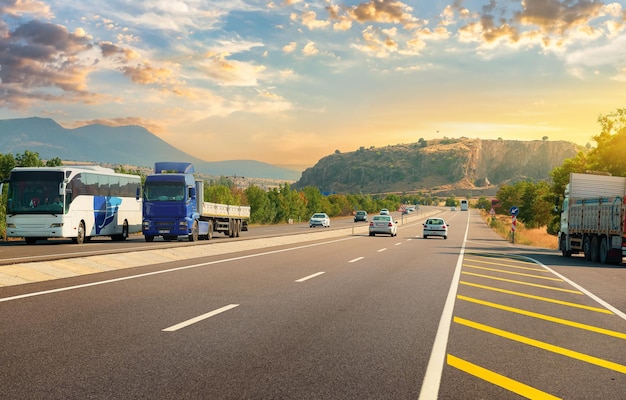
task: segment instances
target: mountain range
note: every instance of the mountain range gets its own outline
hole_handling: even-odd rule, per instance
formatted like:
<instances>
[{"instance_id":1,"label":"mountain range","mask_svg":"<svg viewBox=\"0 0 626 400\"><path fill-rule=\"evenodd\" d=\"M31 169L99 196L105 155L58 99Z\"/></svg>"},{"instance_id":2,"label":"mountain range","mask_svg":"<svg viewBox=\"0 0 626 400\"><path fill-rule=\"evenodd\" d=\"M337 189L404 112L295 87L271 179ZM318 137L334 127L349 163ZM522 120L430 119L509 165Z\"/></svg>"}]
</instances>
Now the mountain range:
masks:
<instances>
[{"instance_id":1,"label":"mountain range","mask_svg":"<svg viewBox=\"0 0 626 400\"><path fill-rule=\"evenodd\" d=\"M89 125L67 130L52 119L33 117L29 118L0 120L0 153L20 154L27 150L38 153L41 159L45 160L57 157L64 161L91 162L105 164L117 164L151 168L158 161L181 161L192 162L198 173L216 176L235 176L293 181L300 177L301 172L253 160L234 160L210 162L196 158L176 148L140 126L126 126L114 127L98 124Z\"/></svg>"}]
</instances>

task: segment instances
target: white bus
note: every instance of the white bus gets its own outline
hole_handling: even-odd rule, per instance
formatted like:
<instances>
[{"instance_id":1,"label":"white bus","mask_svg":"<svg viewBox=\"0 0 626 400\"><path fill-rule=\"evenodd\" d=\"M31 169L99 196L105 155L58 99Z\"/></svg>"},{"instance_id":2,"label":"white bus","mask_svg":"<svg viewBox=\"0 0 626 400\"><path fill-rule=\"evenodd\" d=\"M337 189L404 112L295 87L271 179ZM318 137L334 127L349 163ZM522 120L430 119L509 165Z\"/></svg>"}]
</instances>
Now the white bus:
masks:
<instances>
[{"instance_id":1,"label":"white bus","mask_svg":"<svg viewBox=\"0 0 626 400\"><path fill-rule=\"evenodd\" d=\"M136 175L115 173L112 169L95 166L63 166L59 167L17 167L11 170L9 179L1 183L8 183L8 191L6 213L6 237L23 237L28 245L49 238L71 238L73 242L81 244L94 236L108 236L117 241L125 240L129 234L141 232L142 206L140 194L141 178Z\"/></svg>"},{"instance_id":2,"label":"white bus","mask_svg":"<svg viewBox=\"0 0 626 400\"><path fill-rule=\"evenodd\" d=\"M468 211L468 201L466 199L462 199L460 202L460 210L463 211Z\"/></svg>"}]
</instances>

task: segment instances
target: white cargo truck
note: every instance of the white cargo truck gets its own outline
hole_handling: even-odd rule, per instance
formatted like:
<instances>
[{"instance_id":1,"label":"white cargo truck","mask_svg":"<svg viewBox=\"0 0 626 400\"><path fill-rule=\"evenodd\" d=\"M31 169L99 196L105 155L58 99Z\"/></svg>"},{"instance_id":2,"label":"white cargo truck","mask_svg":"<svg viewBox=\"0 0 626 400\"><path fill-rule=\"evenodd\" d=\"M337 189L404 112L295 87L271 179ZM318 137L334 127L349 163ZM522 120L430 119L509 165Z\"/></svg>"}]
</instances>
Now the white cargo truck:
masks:
<instances>
[{"instance_id":1,"label":"white cargo truck","mask_svg":"<svg viewBox=\"0 0 626 400\"><path fill-rule=\"evenodd\" d=\"M574 254L583 253L586 260L595 262L621 264L622 258L626 256L625 217L624 197L626 193L626 177L621 177L591 174L571 173L569 182L566 187L562 206L560 230L558 236L559 249L566 258Z\"/></svg>"}]
</instances>

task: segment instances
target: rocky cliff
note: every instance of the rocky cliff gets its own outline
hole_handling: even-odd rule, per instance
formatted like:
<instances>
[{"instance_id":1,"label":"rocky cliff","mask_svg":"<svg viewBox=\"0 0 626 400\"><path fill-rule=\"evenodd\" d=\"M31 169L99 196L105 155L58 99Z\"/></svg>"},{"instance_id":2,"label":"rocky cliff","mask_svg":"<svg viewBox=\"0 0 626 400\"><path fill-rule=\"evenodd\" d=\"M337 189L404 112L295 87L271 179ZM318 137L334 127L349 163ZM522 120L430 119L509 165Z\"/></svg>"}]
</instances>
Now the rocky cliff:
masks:
<instances>
[{"instance_id":1,"label":"rocky cliff","mask_svg":"<svg viewBox=\"0 0 626 400\"><path fill-rule=\"evenodd\" d=\"M332 154L323 158L314 166L304 171L300 180L293 185L297 188L315 186L321 190L342 193L375 193L428 191L442 194L451 193L462 195L493 192L500 185L528 179L535 181L549 178L550 170L585 149L573 143L564 141L531 141L462 139L442 139L376 148L361 148L353 152Z\"/></svg>"}]
</instances>

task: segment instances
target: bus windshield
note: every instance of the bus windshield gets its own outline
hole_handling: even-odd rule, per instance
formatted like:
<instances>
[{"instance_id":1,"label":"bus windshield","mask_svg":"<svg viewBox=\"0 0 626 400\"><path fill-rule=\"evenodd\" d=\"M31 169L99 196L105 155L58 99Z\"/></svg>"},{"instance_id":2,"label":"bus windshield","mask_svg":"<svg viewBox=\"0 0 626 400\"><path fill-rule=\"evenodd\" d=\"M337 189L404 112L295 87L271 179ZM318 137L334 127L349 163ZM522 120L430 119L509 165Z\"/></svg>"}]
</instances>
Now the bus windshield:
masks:
<instances>
[{"instance_id":1,"label":"bus windshield","mask_svg":"<svg viewBox=\"0 0 626 400\"><path fill-rule=\"evenodd\" d=\"M64 196L60 194L60 190L65 174L61 171L21 171L11 173L8 195L7 212L11 214L25 214L63 213L64 209Z\"/></svg>"},{"instance_id":2,"label":"bus windshield","mask_svg":"<svg viewBox=\"0 0 626 400\"><path fill-rule=\"evenodd\" d=\"M184 184L173 182L152 182L145 185L144 192L145 200L154 202L163 201L179 201L184 199L185 189Z\"/></svg>"}]
</instances>

